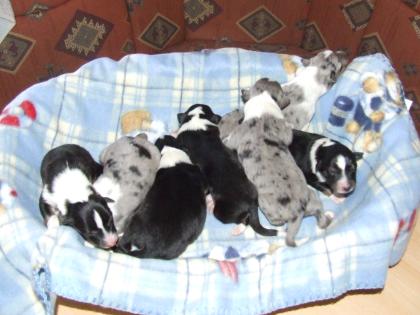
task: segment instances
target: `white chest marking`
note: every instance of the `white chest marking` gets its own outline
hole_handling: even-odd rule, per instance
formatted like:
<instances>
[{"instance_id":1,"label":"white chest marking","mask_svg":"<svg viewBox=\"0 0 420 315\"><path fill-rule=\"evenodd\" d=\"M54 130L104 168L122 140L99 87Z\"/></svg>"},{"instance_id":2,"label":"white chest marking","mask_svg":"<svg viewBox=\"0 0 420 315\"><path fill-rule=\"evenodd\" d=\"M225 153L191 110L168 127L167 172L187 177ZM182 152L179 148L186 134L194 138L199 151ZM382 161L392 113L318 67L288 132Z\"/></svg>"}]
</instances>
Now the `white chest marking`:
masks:
<instances>
[{"instance_id":1,"label":"white chest marking","mask_svg":"<svg viewBox=\"0 0 420 315\"><path fill-rule=\"evenodd\" d=\"M177 164L182 163L192 164L192 163L188 155L183 151L174 147L164 146L161 152L161 157L159 167L159 169L164 168L168 168L173 167Z\"/></svg>"},{"instance_id":2,"label":"white chest marking","mask_svg":"<svg viewBox=\"0 0 420 315\"><path fill-rule=\"evenodd\" d=\"M244 108L244 121L254 118L260 118L262 115L267 114L271 115L279 119L284 119L284 116L280 108L267 91L265 91L258 95L251 98L245 103Z\"/></svg>"},{"instance_id":3,"label":"white chest marking","mask_svg":"<svg viewBox=\"0 0 420 315\"><path fill-rule=\"evenodd\" d=\"M88 188L91 184L85 175L78 169L74 169L66 168L65 170L57 175L53 181L51 188L52 192L48 191L47 186L43 187L42 195L45 202L52 206L57 208L62 215L67 215L66 201L72 203L88 201L89 195L93 192Z\"/></svg>"}]
</instances>

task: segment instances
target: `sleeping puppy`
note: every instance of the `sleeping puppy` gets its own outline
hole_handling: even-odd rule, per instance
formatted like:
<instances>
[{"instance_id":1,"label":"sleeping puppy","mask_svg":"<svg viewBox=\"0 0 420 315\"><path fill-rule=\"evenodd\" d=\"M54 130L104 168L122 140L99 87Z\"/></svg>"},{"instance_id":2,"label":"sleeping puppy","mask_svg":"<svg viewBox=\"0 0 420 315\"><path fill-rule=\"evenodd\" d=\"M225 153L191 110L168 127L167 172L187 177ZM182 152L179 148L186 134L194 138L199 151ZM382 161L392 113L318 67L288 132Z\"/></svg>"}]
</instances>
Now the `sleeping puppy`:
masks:
<instances>
[{"instance_id":1,"label":"sleeping puppy","mask_svg":"<svg viewBox=\"0 0 420 315\"><path fill-rule=\"evenodd\" d=\"M96 192L92 184L102 172L102 166L94 161L89 152L80 146L73 144L67 144L55 148L49 151L42 160L41 167L41 176L43 187L39 200L39 205L41 213L47 226L51 218L58 218L59 223L73 227L80 233L83 238L94 245L104 248L110 248L114 246L118 240L112 214L107 204L108 199L103 197Z\"/></svg>"},{"instance_id":2,"label":"sleeping puppy","mask_svg":"<svg viewBox=\"0 0 420 315\"><path fill-rule=\"evenodd\" d=\"M356 181L357 161L363 157L363 153L353 152L341 143L320 135L296 130L293 130L293 142L289 145L289 149L297 164L304 173L307 183L316 189L331 197L336 202L340 202L354 192Z\"/></svg>"},{"instance_id":3,"label":"sleeping puppy","mask_svg":"<svg viewBox=\"0 0 420 315\"><path fill-rule=\"evenodd\" d=\"M286 245L296 246L295 238L304 216L315 215L320 228L326 228L332 219L324 214L322 204L313 190L308 187L303 172L298 168L287 147L292 142L292 129L285 121L281 109L268 92L264 92L248 100L244 107L244 121L231 132L226 145L236 151L247 176L256 187L258 192L258 200L261 209L271 224L280 226L287 223Z\"/></svg>"},{"instance_id":4,"label":"sleeping puppy","mask_svg":"<svg viewBox=\"0 0 420 315\"><path fill-rule=\"evenodd\" d=\"M94 183L95 190L103 196L110 197L114 202L108 204L113 214L115 225L118 233L122 233L126 221L132 211L141 203L154 180L159 165L160 157L160 153L157 147L152 143L147 140L147 135L143 133L135 137L127 136L123 136L103 150L100 156L100 161L104 168L103 173Z\"/></svg>"},{"instance_id":5,"label":"sleeping puppy","mask_svg":"<svg viewBox=\"0 0 420 315\"><path fill-rule=\"evenodd\" d=\"M282 110L289 105L290 101L287 97L284 96L284 93L279 82L266 78L262 78L257 80L251 88L241 90L241 98L244 104L251 98L262 93L263 91L267 91ZM224 115L218 125L220 132L220 138L224 141L228 137L230 132L243 121L243 115L244 117L243 109L237 109L225 115Z\"/></svg>"},{"instance_id":6,"label":"sleeping puppy","mask_svg":"<svg viewBox=\"0 0 420 315\"><path fill-rule=\"evenodd\" d=\"M267 236L273 236L277 235L277 231L273 229L266 229L260 223L258 216L258 198L256 188L248 179L234 152L228 149L222 142L219 136L219 131L216 124L220 121L220 116L213 113L209 106L200 104L195 104L188 109L185 113L178 113L178 119L180 127L177 133L177 140L187 149L192 161L200 167L207 179L214 202L214 214L217 219L224 223L233 223L247 225L249 224L257 233Z\"/></svg>"},{"instance_id":7,"label":"sleeping puppy","mask_svg":"<svg viewBox=\"0 0 420 315\"><path fill-rule=\"evenodd\" d=\"M206 181L198 166L193 165L188 155L181 148L174 137L166 136L157 140L156 144L161 151L161 157L158 170L154 182L141 205L135 210L129 219L123 235L118 244L117 251L141 258L174 259L183 253L189 244L196 240L202 231L205 223L206 215L206 203L205 196L207 189Z\"/></svg>"},{"instance_id":8,"label":"sleeping puppy","mask_svg":"<svg viewBox=\"0 0 420 315\"><path fill-rule=\"evenodd\" d=\"M286 121L290 123L296 129L301 130L306 128L315 112L316 102L336 81L338 76L344 69L348 61L346 54L341 51L334 52L330 50L325 50L310 59L303 59L302 62L304 66L298 69L293 80L286 83L281 86L285 94L290 101L290 105L283 111Z\"/></svg>"}]
</instances>

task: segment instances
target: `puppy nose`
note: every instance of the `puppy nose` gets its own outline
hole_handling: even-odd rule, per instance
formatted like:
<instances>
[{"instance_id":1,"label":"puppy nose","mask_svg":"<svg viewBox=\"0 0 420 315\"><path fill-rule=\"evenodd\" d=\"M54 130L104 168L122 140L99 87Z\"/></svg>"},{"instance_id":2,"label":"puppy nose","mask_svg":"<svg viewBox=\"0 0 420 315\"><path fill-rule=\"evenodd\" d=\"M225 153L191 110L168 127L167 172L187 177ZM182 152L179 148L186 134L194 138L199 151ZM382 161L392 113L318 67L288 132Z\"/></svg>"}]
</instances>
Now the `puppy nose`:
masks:
<instances>
[{"instance_id":1,"label":"puppy nose","mask_svg":"<svg viewBox=\"0 0 420 315\"><path fill-rule=\"evenodd\" d=\"M347 191L351 190L351 185L346 185L341 188L346 192L349 192Z\"/></svg>"},{"instance_id":2,"label":"puppy nose","mask_svg":"<svg viewBox=\"0 0 420 315\"><path fill-rule=\"evenodd\" d=\"M116 234L109 234L105 236L104 240L104 244L106 248L110 248L115 246L117 244L118 240L118 235Z\"/></svg>"}]
</instances>

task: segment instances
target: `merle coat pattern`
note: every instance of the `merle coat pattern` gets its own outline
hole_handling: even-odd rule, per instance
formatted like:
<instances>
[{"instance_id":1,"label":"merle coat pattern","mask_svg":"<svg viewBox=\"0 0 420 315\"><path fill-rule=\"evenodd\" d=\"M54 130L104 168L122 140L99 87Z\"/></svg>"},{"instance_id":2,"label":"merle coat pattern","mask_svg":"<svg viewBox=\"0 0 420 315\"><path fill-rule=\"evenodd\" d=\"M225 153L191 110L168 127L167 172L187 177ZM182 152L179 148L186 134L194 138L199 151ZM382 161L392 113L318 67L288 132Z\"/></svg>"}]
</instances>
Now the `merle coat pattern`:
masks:
<instances>
[{"instance_id":1,"label":"merle coat pattern","mask_svg":"<svg viewBox=\"0 0 420 315\"><path fill-rule=\"evenodd\" d=\"M281 86L285 95L290 101L290 105L284 109L284 115L286 120L296 129L302 130L309 124L315 112L316 102L336 81L338 76L344 69L348 61L346 54L341 51L334 52L330 50L326 50L319 53L315 56L309 59L303 59L302 62L304 66L298 69L295 77L290 81Z\"/></svg>"},{"instance_id":2,"label":"merle coat pattern","mask_svg":"<svg viewBox=\"0 0 420 315\"><path fill-rule=\"evenodd\" d=\"M228 147L235 149L248 177L257 188L259 204L261 209L271 224L279 226L287 223L287 232L286 243L290 246L295 246L295 237L304 216L316 215L319 227L324 228L329 224L330 220L323 212L322 204L313 190L308 187L304 175L298 167L288 149L292 139L292 130L282 117L281 110L265 91L263 94L253 98L245 104L245 120L232 131L226 143ZM277 115L264 113L260 116L247 118L247 112L252 110L251 106L262 106L261 102L266 102L277 108Z\"/></svg>"},{"instance_id":3,"label":"merle coat pattern","mask_svg":"<svg viewBox=\"0 0 420 315\"><path fill-rule=\"evenodd\" d=\"M100 157L100 161L104 168L103 173L94 184L95 189L104 196L111 198L114 202L109 203L109 207L113 213L115 223L118 233L123 232L125 223L130 214L143 200L146 194L153 182L159 165L160 153L157 147L152 143L148 141L146 134L140 134L135 137L123 136L103 150Z\"/></svg>"}]
</instances>

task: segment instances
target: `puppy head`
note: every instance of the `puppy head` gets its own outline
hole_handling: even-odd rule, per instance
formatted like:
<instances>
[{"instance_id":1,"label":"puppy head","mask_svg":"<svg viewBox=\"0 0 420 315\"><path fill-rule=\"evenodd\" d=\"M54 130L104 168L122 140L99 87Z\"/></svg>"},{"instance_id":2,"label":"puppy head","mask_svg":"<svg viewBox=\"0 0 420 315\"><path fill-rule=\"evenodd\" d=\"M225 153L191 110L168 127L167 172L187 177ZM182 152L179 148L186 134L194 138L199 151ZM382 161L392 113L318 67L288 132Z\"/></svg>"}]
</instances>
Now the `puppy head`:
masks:
<instances>
[{"instance_id":1,"label":"puppy head","mask_svg":"<svg viewBox=\"0 0 420 315\"><path fill-rule=\"evenodd\" d=\"M245 103L251 98L260 94L264 91L267 91L280 108L282 109L288 106L290 102L289 98L285 96L283 91L279 82L272 80L267 79L269 78L260 78L250 89L241 89L241 97L243 102Z\"/></svg>"},{"instance_id":2,"label":"puppy head","mask_svg":"<svg viewBox=\"0 0 420 315\"><path fill-rule=\"evenodd\" d=\"M303 66L313 66L317 68L317 73L316 78L319 83L324 85L330 87L335 83L339 75L344 71L345 67L349 61L347 55L344 51L338 51L324 50L313 57L309 59L302 60Z\"/></svg>"},{"instance_id":3,"label":"puppy head","mask_svg":"<svg viewBox=\"0 0 420 315\"><path fill-rule=\"evenodd\" d=\"M348 148L341 144L335 142L331 146L321 146L318 150L317 159L316 174L319 179L325 182L335 196L342 198L342 197L346 197L353 193L356 183L357 161L362 158L363 154L351 152Z\"/></svg>"},{"instance_id":4,"label":"puppy head","mask_svg":"<svg viewBox=\"0 0 420 315\"><path fill-rule=\"evenodd\" d=\"M96 246L103 248L110 248L115 246L118 240L117 234L113 219L113 216L106 202L113 202L108 198L104 198L96 193L92 193L87 201L82 202L70 203L67 201L66 206L68 211L62 222L63 225L73 226L82 236L86 240Z\"/></svg>"},{"instance_id":5,"label":"puppy head","mask_svg":"<svg viewBox=\"0 0 420 315\"><path fill-rule=\"evenodd\" d=\"M186 123L191 120L191 119L196 117L201 119L210 121L214 124L218 124L221 119L221 116L214 113L208 105L202 104L194 104L188 108L186 112L182 113L178 113L177 118L178 118L179 126L180 126Z\"/></svg>"}]
</instances>

